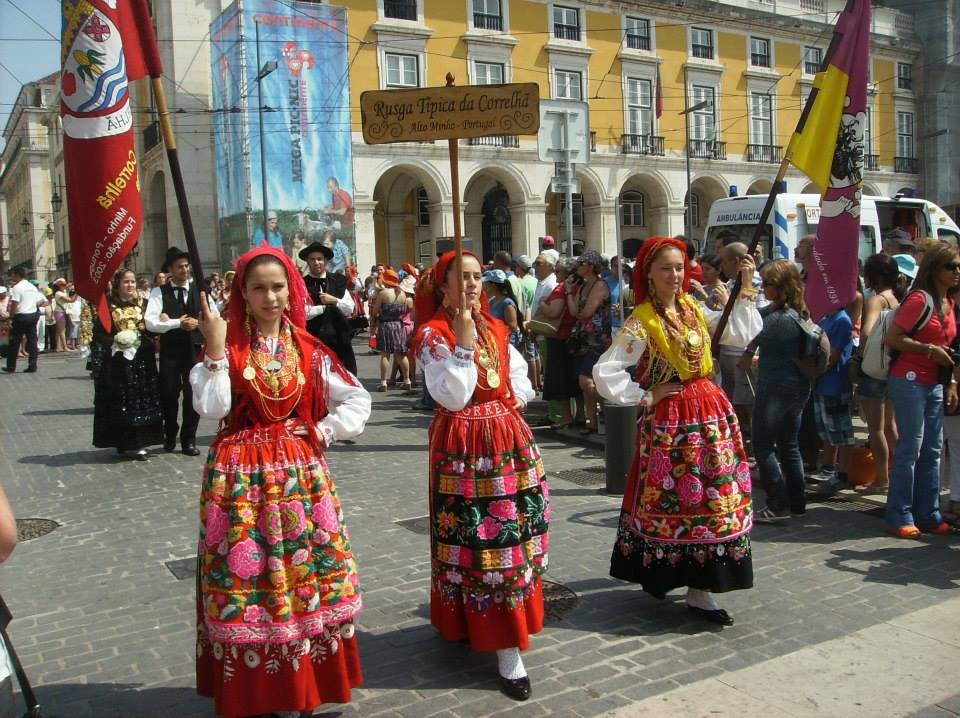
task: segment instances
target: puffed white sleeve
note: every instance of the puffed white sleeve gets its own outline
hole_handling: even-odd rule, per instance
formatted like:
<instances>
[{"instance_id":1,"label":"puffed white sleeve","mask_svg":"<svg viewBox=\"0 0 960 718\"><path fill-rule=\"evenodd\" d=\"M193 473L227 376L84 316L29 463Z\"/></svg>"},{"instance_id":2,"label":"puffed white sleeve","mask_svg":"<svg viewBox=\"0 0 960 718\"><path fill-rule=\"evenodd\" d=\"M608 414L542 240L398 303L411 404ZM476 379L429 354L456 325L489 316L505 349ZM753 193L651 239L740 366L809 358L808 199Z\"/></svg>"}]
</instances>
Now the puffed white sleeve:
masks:
<instances>
[{"instance_id":1,"label":"puffed white sleeve","mask_svg":"<svg viewBox=\"0 0 960 718\"><path fill-rule=\"evenodd\" d=\"M632 317L625 322L621 331L616 334L611 345L600 358L593 369L593 377L598 393L606 400L616 405L648 404L650 400L650 392L644 390L631 378L628 368L635 365L646 349L645 335L636 319Z\"/></svg>"},{"instance_id":2,"label":"puffed white sleeve","mask_svg":"<svg viewBox=\"0 0 960 718\"><path fill-rule=\"evenodd\" d=\"M755 296L745 293L735 301L720 341L720 345L743 349L758 335L762 328L763 320L759 312ZM713 336L724 309L711 310L700 304L701 312L705 318L710 334Z\"/></svg>"},{"instance_id":3,"label":"puffed white sleeve","mask_svg":"<svg viewBox=\"0 0 960 718\"><path fill-rule=\"evenodd\" d=\"M231 409L231 389L227 358L213 361L206 356L203 361L196 364L190 371L189 378L192 391L192 401L195 411L205 418L221 420Z\"/></svg>"},{"instance_id":4,"label":"puffed white sleeve","mask_svg":"<svg viewBox=\"0 0 960 718\"><path fill-rule=\"evenodd\" d=\"M331 368L331 358L324 356L321 370L322 380L326 388L328 405L328 414L316 425L327 446L338 440L351 439L362 432L371 413L371 396L362 386L349 382Z\"/></svg>"},{"instance_id":5,"label":"puffed white sleeve","mask_svg":"<svg viewBox=\"0 0 960 718\"><path fill-rule=\"evenodd\" d=\"M477 371L474 359L474 352L458 346L451 348L444 338L426 328L418 355L418 360L423 368L426 387L432 398L443 407L451 411L457 411L464 408L469 402L474 392L477 382Z\"/></svg>"},{"instance_id":6,"label":"puffed white sleeve","mask_svg":"<svg viewBox=\"0 0 960 718\"><path fill-rule=\"evenodd\" d=\"M509 359L510 377L515 396L521 400L525 405L535 397L535 392L529 378L527 362L519 351L512 344L507 346L509 347Z\"/></svg>"},{"instance_id":7,"label":"puffed white sleeve","mask_svg":"<svg viewBox=\"0 0 960 718\"><path fill-rule=\"evenodd\" d=\"M149 331L157 334L161 334L171 330L180 328L180 319L176 318L160 319L163 301L161 291L159 287L154 287L150 293L144 315L145 328Z\"/></svg>"},{"instance_id":8,"label":"puffed white sleeve","mask_svg":"<svg viewBox=\"0 0 960 718\"><path fill-rule=\"evenodd\" d=\"M347 291L345 291L343 296L337 298L336 308L345 316L348 317L353 314L356 308L352 295Z\"/></svg>"}]
</instances>

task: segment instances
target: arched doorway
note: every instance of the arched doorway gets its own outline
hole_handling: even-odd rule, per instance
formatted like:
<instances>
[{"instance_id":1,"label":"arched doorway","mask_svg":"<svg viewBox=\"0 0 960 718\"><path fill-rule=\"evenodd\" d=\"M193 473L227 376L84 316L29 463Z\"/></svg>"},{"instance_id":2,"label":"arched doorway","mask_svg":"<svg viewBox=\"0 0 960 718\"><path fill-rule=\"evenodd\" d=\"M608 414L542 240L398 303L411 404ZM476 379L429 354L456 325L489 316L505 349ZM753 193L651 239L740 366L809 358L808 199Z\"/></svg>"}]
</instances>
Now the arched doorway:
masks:
<instances>
[{"instance_id":1,"label":"arched doorway","mask_svg":"<svg viewBox=\"0 0 960 718\"><path fill-rule=\"evenodd\" d=\"M689 205L685 219L685 227L687 223L687 217L692 218L692 227L687 227L687 232L698 245L702 245L705 230L708 220L710 208L715 201L727 195L727 187L717 178L710 176L697 177L692 183L689 200Z\"/></svg>"},{"instance_id":2,"label":"arched doorway","mask_svg":"<svg viewBox=\"0 0 960 718\"><path fill-rule=\"evenodd\" d=\"M375 203L374 220L375 254L377 261L384 262L396 267L405 262L422 262L430 265L435 255L434 237L442 225L439 188L435 180L419 167L403 165L390 168L381 175L374 188L373 199Z\"/></svg>"},{"instance_id":3,"label":"arched doorway","mask_svg":"<svg viewBox=\"0 0 960 718\"><path fill-rule=\"evenodd\" d=\"M770 193L773 184L771 180L767 179L758 179L751 182L746 193L748 195L767 195Z\"/></svg>"},{"instance_id":4,"label":"arched doorway","mask_svg":"<svg viewBox=\"0 0 960 718\"><path fill-rule=\"evenodd\" d=\"M510 198L506 188L498 182L492 189L487 192L483 199L481 227L481 255L484 262L492 260L494 254L499 251L505 251L512 254L512 224L509 206Z\"/></svg>"}]
</instances>

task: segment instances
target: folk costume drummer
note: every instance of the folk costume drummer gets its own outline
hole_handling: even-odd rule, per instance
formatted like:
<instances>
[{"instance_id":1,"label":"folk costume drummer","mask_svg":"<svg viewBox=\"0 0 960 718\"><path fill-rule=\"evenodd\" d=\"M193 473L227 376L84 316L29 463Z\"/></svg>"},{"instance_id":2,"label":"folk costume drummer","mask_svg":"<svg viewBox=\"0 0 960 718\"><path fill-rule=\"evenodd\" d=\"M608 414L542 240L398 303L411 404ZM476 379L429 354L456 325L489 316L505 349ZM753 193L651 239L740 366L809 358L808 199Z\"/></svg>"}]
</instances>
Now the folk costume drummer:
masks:
<instances>
[{"instance_id":1,"label":"folk costume drummer","mask_svg":"<svg viewBox=\"0 0 960 718\"><path fill-rule=\"evenodd\" d=\"M750 472L736 415L723 390L712 380L710 330L695 300L689 294L689 264L683 242L663 237L647 239L638 255L633 284L637 305L612 344L594 367L593 374L599 394L616 405L638 405L639 416L636 449L624 496L610 570L612 576L640 584L646 592L661 600L671 589L687 587L686 603L691 614L720 625L733 625L733 618L717 604L712 594L753 587L750 536L752 517ZM631 377L628 368L636 365L636 374Z\"/></svg>"},{"instance_id":2,"label":"folk costume drummer","mask_svg":"<svg viewBox=\"0 0 960 718\"><path fill-rule=\"evenodd\" d=\"M205 356L190 372L195 408L204 417L222 420L203 473L199 557L197 692L214 698L217 714L234 717L256 714L309 715L319 704L349 702L351 689L362 682L354 622L361 608L357 568L346 532L342 510L323 451L335 441L359 435L370 415L371 397L336 357L305 330L308 293L291 259L280 249L260 246L239 258L225 321L203 300L200 326L206 341Z\"/></svg>"},{"instance_id":3,"label":"folk costume drummer","mask_svg":"<svg viewBox=\"0 0 960 718\"><path fill-rule=\"evenodd\" d=\"M549 495L538 448L520 410L534 396L523 356L510 345L507 327L489 314L482 288L482 268L477 257L464 252L462 263L463 293L459 292L454 252L447 252L417 286L414 350L424 371L426 388L438 406L429 433L431 543L432 561L431 621L445 640L467 640L474 651L496 651L500 690L517 701L530 696L530 683L520 655L543 625L542 574L547 566Z\"/></svg>"}]
</instances>

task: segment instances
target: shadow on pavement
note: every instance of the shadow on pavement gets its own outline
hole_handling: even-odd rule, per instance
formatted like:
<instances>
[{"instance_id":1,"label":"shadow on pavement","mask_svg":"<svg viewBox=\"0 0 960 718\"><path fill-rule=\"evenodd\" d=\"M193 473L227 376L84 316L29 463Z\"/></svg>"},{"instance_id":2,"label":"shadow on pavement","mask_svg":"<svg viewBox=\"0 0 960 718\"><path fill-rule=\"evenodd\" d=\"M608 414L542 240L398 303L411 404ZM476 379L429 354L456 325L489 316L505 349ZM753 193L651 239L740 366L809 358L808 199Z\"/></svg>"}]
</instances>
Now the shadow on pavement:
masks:
<instances>
[{"instance_id":1,"label":"shadow on pavement","mask_svg":"<svg viewBox=\"0 0 960 718\"><path fill-rule=\"evenodd\" d=\"M56 467L110 464L130 461L129 459L119 456L115 450L93 448L89 450L50 455L23 456L17 459L17 463Z\"/></svg>"},{"instance_id":2,"label":"shadow on pavement","mask_svg":"<svg viewBox=\"0 0 960 718\"><path fill-rule=\"evenodd\" d=\"M198 696L193 687L162 687L141 689L137 684L106 684L102 683L80 684L63 683L34 687L45 718L167 718L175 716L179 718L214 718L213 701Z\"/></svg>"},{"instance_id":3,"label":"shadow on pavement","mask_svg":"<svg viewBox=\"0 0 960 718\"><path fill-rule=\"evenodd\" d=\"M863 576L865 581L877 583L904 586L912 584L919 584L940 590L960 590L956 572L956 555L945 542L941 545L931 544L906 548L886 548L860 551L849 549L838 549L831 552L832 556L826 560L826 565L834 569Z\"/></svg>"}]
</instances>

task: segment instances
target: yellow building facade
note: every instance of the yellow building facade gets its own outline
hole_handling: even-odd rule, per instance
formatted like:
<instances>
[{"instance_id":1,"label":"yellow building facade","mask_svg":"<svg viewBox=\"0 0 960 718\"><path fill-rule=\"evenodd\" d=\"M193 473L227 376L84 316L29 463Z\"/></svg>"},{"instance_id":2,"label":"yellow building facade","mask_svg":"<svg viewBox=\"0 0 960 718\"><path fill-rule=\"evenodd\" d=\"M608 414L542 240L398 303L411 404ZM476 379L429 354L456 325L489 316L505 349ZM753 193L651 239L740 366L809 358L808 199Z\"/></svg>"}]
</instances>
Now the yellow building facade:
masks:
<instances>
[{"instance_id":1,"label":"yellow building facade","mask_svg":"<svg viewBox=\"0 0 960 718\"><path fill-rule=\"evenodd\" d=\"M446 142L366 146L361 138L360 94L366 90L443 85L449 71L459 84L537 82L542 99L566 99L588 103L592 151L588 162L575 167L581 190L574 198L574 250L590 247L615 255L620 241L681 232L702 238L710 203L724 195L768 192L832 34L832 22L844 3L824 0L782 0L766 8L747 2L656 3L552 2L532 0L353 0L347 2L351 65L350 76L359 262L429 260L437 249L436 239L453 235L452 194ZM562 197L550 191L555 165L538 160L536 136L460 140L460 178L464 232L485 259L501 248L515 254L536 254L539 237L549 233L566 242ZM874 9L864 192L889 195L917 183L913 131L914 103L911 80L918 50L902 14L883 8ZM786 177L790 191L807 191L810 183L793 169ZM692 226L687 226L688 159Z\"/></svg>"}]
</instances>

